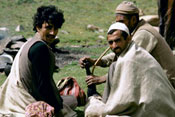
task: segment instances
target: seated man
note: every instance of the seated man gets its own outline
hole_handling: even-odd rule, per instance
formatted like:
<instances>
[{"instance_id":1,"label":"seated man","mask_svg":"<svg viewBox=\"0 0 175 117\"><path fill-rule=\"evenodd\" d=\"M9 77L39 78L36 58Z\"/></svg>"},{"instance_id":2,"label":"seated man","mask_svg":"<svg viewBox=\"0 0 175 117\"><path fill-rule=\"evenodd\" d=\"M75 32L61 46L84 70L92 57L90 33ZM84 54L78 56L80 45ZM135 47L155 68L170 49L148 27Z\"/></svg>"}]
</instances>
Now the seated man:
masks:
<instances>
[{"instance_id":1,"label":"seated man","mask_svg":"<svg viewBox=\"0 0 175 117\"><path fill-rule=\"evenodd\" d=\"M43 101L53 107L54 107L54 114L57 116L76 116L76 113L70 108L71 104L69 103L65 104L65 102L70 102L74 103L74 101L65 101L59 94L59 92L53 79L53 75L55 64L55 58L50 46L54 41L59 29L64 22L64 16L61 10L59 10L54 6L42 6L38 8L36 13L33 18L33 29L36 33L34 37L26 42L21 48L16 56L14 61L12 67L11 71L8 77L4 83L0 88L0 116L6 115L11 116L18 117L25 116L25 108L30 104L32 104L38 101ZM76 98L74 97L74 98L76 102Z\"/></svg>"},{"instance_id":2,"label":"seated man","mask_svg":"<svg viewBox=\"0 0 175 117\"><path fill-rule=\"evenodd\" d=\"M93 96L89 97L89 102L86 107L85 112L85 117L104 117L107 115L125 116L144 117L161 117L159 116L173 117L175 114L175 91L168 79L166 75L158 62L145 50L135 44L131 39L129 31L125 24L117 22L111 25L108 31L107 40L111 49L119 59L111 64L108 72L108 76L103 97L102 96L103 101L100 100Z\"/></svg>"},{"instance_id":3,"label":"seated man","mask_svg":"<svg viewBox=\"0 0 175 117\"><path fill-rule=\"evenodd\" d=\"M116 8L116 22L122 22L126 24L129 29L129 30L132 35L132 39L135 43L143 48L149 52L158 62L164 70L166 73L169 80L174 87L175 89L175 57L173 54L173 53L170 48L166 42L162 37L150 24L146 23L143 19L141 20L139 20L139 10L134 3L126 1L122 1ZM114 60L115 62L117 58L114 53L112 53L102 58L98 65L102 66L104 67L110 65ZM89 77L87 78L87 82L88 84L91 83L97 84L105 82L105 77L100 77L94 76L96 77ZM95 60L88 58L84 58L80 59L80 61L81 66L85 65L83 63L84 60L91 62L92 65L95 61Z\"/></svg>"}]
</instances>

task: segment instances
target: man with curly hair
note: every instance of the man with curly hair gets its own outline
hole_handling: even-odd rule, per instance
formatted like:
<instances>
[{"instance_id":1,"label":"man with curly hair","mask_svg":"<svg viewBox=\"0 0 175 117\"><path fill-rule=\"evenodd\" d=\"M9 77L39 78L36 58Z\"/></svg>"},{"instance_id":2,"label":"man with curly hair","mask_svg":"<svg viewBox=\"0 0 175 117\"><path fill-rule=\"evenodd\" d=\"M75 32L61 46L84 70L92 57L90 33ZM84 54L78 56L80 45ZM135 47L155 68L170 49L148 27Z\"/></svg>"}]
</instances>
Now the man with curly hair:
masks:
<instances>
[{"instance_id":1,"label":"man with curly hair","mask_svg":"<svg viewBox=\"0 0 175 117\"><path fill-rule=\"evenodd\" d=\"M54 113L58 116L64 116L68 113L71 117L77 114L73 111L72 111L70 107L64 104L63 105L64 99L62 99L56 86L53 79L53 75L55 64L55 60L54 55L50 46L54 41L59 29L60 29L65 20L64 21L64 16L62 11L57 9L55 6L49 5L51 6L42 6L38 8L36 13L33 18L33 29L36 33L34 37L26 42L21 48L16 56L10 73L7 79L1 87L0 90L0 114L11 114L15 116L24 116L27 105L34 103L38 101L43 101L47 103L54 108Z\"/></svg>"}]
</instances>

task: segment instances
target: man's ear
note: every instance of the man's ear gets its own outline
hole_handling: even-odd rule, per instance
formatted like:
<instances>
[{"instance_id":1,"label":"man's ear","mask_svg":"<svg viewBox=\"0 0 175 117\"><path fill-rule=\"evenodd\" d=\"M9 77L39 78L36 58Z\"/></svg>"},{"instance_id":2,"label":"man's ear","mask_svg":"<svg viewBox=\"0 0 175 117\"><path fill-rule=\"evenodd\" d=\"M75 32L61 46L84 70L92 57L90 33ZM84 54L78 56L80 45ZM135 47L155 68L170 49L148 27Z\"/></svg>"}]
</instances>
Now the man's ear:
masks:
<instances>
[{"instance_id":1,"label":"man's ear","mask_svg":"<svg viewBox=\"0 0 175 117\"><path fill-rule=\"evenodd\" d=\"M127 37L127 41L130 42L131 40L131 36L129 34Z\"/></svg>"},{"instance_id":2,"label":"man's ear","mask_svg":"<svg viewBox=\"0 0 175 117\"><path fill-rule=\"evenodd\" d=\"M37 25L36 28L37 32L41 31L40 30L40 29Z\"/></svg>"},{"instance_id":3,"label":"man's ear","mask_svg":"<svg viewBox=\"0 0 175 117\"><path fill-rule=\"evenodd\" d=\"M131 19L133 24L136 24L137 20L136 16L132 16L132 18Z\"/></svg>"}]
</instances>

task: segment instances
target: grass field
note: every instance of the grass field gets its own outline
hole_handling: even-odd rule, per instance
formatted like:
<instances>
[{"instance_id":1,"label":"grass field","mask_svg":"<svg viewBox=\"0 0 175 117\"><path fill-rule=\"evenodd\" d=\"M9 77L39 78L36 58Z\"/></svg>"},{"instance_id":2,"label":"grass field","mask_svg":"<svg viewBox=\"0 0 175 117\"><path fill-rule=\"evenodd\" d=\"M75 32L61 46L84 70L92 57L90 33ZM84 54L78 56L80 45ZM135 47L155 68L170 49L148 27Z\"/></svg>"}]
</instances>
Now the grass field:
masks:
<instances>
[{"instance_id":1,"label":"grass field","mask_svg":"<svg viewBox=\"0 0 175 117\"><path fill-rule=\"evenodd\" d=\"M17 35L22 35L26 38L33 36L32 25L32 17L38 7L42 5L56 5L64 11L65 19L66 20L62 28L59 33L60 43L56 46L65 47L75 46L98 45L104 45L103 47L95 48L79 48L86 50L90 57L96 58L107 48L105 39L98 39L99 34L106 37L106 32L111 23L114 22L114 18L115 14L114 15L115 7L123 0L0 0L0 10L1 8L0 17L0 27L6 27L10 29L8 33L10 36ZM54 74L54 80L57 82L61 77L71 76L76 77L78 82L82 88L86 91L87 89L86 84L84 80L85 76L85 70L81 69L78 64L78 61L73 61L72 63L65 66L57 73ZM139 8L142 9L145 14L157 14L157 5L156 0L134 0ZM92 24L99 27L104 30L104 32L98 33L93 32L86 29L88 24ZM101 68L97 67L95 71L95 75L103 75L107 72L107 68ZM24 28L24 30L20 32L15 32L16 25L22 25ZM83 116L83 107L81 107L76 109L80 117ZM6 78L4 74L0 74L0 86ZM99 85L98 89L102 94L104 85ZM65 34L61 33L61 30L67 31L70 34Z\"/></svg>"}]
</instances>

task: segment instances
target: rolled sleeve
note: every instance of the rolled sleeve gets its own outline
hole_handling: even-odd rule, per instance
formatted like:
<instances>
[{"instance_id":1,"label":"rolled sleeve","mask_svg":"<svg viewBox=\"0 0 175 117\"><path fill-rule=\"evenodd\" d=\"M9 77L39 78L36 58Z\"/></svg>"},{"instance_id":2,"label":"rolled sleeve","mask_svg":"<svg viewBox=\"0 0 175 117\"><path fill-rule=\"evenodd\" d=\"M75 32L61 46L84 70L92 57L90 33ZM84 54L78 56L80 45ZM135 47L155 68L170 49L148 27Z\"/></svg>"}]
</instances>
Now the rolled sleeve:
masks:
<instances>
[{"instance_id":1,"label":"rolled sleeve","mask_svg":"<svg viewBox=\"0 0 175 117\"><path fill-rule=\"evenodd\" d=\"M111 64L114 60L115 56L115 53L112 52L102 57L101 62L102 60L102 65L103 67L107 67L111 65Z\"/></svg>"}]
</instances>

